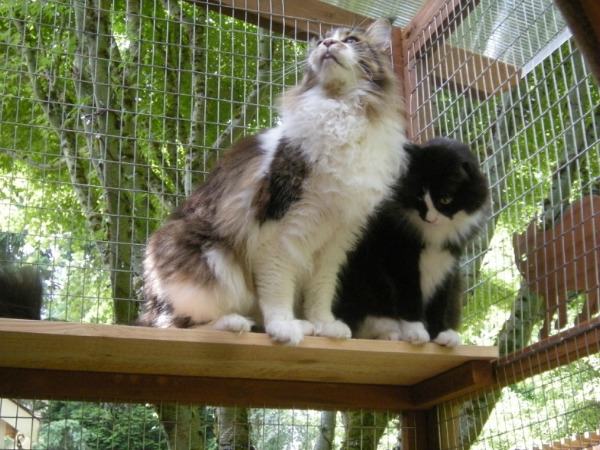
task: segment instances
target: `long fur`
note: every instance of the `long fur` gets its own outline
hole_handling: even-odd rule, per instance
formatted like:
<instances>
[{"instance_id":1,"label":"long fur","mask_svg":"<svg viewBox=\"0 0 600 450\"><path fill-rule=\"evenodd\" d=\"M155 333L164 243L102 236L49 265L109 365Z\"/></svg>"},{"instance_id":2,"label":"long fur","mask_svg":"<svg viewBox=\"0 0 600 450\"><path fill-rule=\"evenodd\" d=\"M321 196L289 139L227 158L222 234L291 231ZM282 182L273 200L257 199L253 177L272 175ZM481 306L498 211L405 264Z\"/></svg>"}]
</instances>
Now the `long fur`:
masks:
<instances>
[{"instance_id":1,"label":"long fur","mask_svg":"<svg viewBox=\"0 0 600 450\"><path fill-rule=\"evenodd\" d=\"M367 31L340 29L332 31L314 46L308 57L308 67L302 83L284 96L281 102L279 125L238 143L229 151L211 175L149 240L145 260L145 305L141 323L154 326L210 324L216 328L237 331L248 330L255 322L262 323L274 340L296 344L308 333L336 337L350 337L349 327L334 318L331 309L338 270L371 212L390 193L394 182L406 170L402 114L389 59L390 25L384 21L376 21Z\"/></svg>"},{"instance_id":2,"label":"long fur","mask_svg":"<svg viewBox=\"0 0 600 450\"><path fill-rule=\"evenodd\" d=\"M459 337L456 331L459 326L462 288L459 270L459 259L465 244L474 235L486 218L487 212L488 190L485 178L478 168L477 160L465 145L453 140L440 138L428 142L425 146L407 145L410 155L409 168L406 177L400 179L393 198L386 202L371 219L364 236L351 253L340 275L335 314L350 325L357 337L402 340L420 343L432 339L441 344L451 346L459 344Z\"/></svg>"}]
</instances>

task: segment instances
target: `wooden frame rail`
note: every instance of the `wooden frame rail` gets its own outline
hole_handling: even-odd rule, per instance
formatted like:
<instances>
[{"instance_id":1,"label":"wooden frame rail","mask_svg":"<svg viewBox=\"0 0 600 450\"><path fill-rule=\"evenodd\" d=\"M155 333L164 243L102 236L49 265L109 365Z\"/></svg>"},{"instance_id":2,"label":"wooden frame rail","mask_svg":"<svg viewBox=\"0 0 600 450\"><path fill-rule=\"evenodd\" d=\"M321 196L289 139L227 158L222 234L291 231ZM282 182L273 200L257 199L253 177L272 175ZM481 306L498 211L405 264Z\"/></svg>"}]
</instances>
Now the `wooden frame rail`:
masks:
<instances>
[{"instance_id":1,"label":"wooden frame rail","mask_svg":"<svg viewBox=\"0 0 600 450\"><path fill-rule=\"evenodd\" d=\"M585 356L591 355L600 351L600 316L589 321L583 322L575 326L516 352L501 358L494 365L494 371L498 385L502 387L521 381L527 378L573 362Z\"/></svg>"},{"instance_id":2,"label":"wooden frame rail","mask_svg":"<svg viewBox=\"0 0 600 450\"><path fill-rule=\"evenodd\" d=\"M0 396L28 398L51 398L126 401L172 401L223 405L352 409L362 408L392 410L419 409L482 388L493 382L491 363L498 355L496 347L461 346L451 349L432 344L417 346L401 342L354 340L341 341L308 336L298 348L275 344L262 333L237 334L204 329L158 329L139 327L0 319Z\"/></svg>"}]
</instances>

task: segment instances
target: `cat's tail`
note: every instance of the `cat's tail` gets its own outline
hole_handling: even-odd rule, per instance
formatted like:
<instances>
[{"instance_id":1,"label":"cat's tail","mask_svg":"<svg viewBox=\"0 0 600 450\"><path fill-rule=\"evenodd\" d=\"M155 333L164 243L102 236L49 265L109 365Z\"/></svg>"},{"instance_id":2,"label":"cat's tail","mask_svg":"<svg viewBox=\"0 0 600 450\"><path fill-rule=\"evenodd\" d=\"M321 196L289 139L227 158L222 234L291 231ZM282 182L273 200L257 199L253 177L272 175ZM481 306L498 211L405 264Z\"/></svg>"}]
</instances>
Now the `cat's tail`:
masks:
<instances>
[{"instance_id":1,"label":"cat's tail","mask_svg":"<svg viewBox=\"0 0 600 450\"><path fill-rule=\"evenodd\" d=\"M0 317L39 320L42 303L42 297L43 289L41 277L39 273L35 268L28 267L18 269L12 268L0 268Z\"/></svg>"}]
</instances>

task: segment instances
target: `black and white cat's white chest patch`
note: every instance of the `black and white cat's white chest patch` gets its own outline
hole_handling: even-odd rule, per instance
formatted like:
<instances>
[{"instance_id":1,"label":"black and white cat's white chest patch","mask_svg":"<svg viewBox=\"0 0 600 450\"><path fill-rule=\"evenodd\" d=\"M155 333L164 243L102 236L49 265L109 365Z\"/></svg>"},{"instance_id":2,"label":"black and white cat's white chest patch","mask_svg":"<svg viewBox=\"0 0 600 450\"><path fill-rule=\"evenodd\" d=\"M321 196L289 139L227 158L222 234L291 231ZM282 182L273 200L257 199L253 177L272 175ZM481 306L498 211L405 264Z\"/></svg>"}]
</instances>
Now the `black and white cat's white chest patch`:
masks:
<instances>
[{"instance_id":1,"label":"black and white cat's white chest patch","mask_svg":"<svg viewBox=\"0 0 600 450\"><path fill-rule=\"evenodd\" d=\"M432 298L439 286L443 283L446 278L454 269L457 261L455 256L446 248L431 245L423 247L419 260L420 286L423 300L426 304Z\"/></svg>"},{"instance_id":2,"label":"black and white cat's white chest patch","mask_svg":"<svg viewBox=\"0 0 600 450\"><path fill-rule=\"evenodd\" d=\"M309 166L300 148L289 143L284 137L279 142L274 154L267 174L258 189L253 201L258 221L263 223L269 220L278 220L282 218L293 204L301 198L305 179L309 174Z\"/></svg>"}]
</instances>

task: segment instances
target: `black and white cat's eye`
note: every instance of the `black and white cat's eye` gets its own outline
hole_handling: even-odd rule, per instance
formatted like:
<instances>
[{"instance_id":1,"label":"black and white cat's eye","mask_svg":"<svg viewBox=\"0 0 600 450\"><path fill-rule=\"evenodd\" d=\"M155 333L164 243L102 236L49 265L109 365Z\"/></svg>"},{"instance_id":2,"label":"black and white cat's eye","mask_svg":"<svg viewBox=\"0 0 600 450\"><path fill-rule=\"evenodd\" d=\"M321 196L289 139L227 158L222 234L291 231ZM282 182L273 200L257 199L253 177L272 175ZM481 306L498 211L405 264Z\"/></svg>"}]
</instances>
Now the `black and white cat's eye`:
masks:
<instances>
[{"instance_id":1,"label":"black and white cat's eye","mask_svg":"<svg viewBox=\"0 0 600 450\"><path fill-rule=\"evenodd\" d=\"M440 198L440 204L445 205L449 205L452 201L453 200L452 197L448 196L444 196Z\"/></svg>"},{"instance_id":2,"label":"black and white cat's eye","mask_svg":"<svg viewBox=\"0 0 600 450\"><path fill-rule=\"evenodd\" d=\"M359 40L357 37L353 36L349 36L344 39L341 41L347 44L350 44L359 42Z\"/></svg>"}]
</instances>

